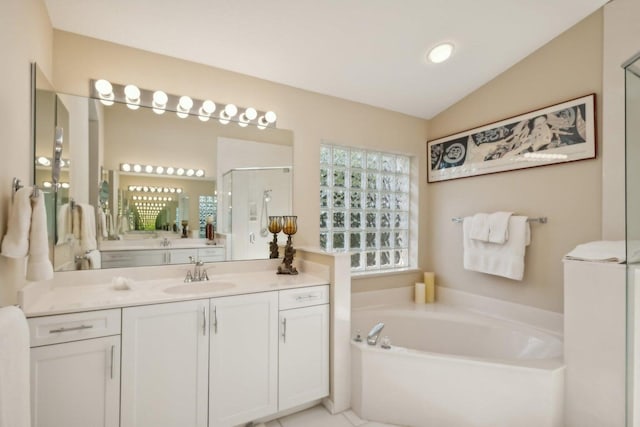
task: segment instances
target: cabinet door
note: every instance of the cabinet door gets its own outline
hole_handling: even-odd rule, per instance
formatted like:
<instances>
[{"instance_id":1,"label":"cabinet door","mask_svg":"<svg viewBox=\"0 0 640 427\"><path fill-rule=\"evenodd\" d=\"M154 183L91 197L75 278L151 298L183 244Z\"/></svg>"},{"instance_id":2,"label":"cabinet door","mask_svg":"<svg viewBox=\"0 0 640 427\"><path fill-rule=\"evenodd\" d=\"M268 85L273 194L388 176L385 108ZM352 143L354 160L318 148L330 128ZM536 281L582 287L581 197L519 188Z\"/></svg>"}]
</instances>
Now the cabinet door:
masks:
<instances>
[{"instance_id":1,"label":"cabinet door","mask_svg":"<svg viewBox=\"0 0 640 427\"><path fill-rule=\"evenodd\" d=\"M102 251L102 268L118 268L144 266L148 266L161 265L166 263L166 251L161 249L156 249L152 250L136 250L114 251Z\"/></svg>"},{"instance_id":2,"label":"cabinet door","mask_svg":"<svg viewBox=\"0 0 640 427\"><path fill-rule=\"evenodd\" d=\"M223 427L243 424L264 416L277 412L277 333L278 303L277 292L261 293L212 299L211 304L210 410L210 427Z\"/></svg>"},{"instance_id":3,"label":"cabinet door","mask_svg":"<svg viewBox=\"0 0 640 427\"><path fill-rule=\"evenodd\" d=\"M33 427L117 427L119 420L120 364L120 335L74 342L31 348L31 406Z\"/></svg>"},{"instance_id":4,"label":"cabinet door","mask_svg":"<svg viewBox=\"0 0 640 427\"><path fill-rule=\"evenodd\" d=\"M329 392L329 304L317 306L280 311L279 368L279 407L280 411L317 399L328 396Z\"/></svg>"},{"instance_id":5,"label":"cabinet door","mask_svg":"<svg viewBox=\"0 0 640 427\"><path fill-rule=\"evenodd\" d=\"M121 427L203 427L207 426L208 358L208 300L191 301L127 308L123 310L122 335L122 392Z\"/></svg>"}]
</instances>

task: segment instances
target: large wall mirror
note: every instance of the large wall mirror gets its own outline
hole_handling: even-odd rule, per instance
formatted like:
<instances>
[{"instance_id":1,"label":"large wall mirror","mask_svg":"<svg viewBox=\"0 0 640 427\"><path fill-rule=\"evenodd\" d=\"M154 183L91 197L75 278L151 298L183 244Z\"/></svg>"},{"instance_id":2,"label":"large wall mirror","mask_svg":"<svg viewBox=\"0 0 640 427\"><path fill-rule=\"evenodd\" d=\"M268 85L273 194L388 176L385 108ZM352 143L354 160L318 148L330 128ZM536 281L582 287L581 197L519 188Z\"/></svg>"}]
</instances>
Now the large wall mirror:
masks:
<instances>
[{"instance_id":1,"label":"large wall mirror","mask_svg":"<svg viewBox=\"0 0 640 427\"><path fill-rule=\"evenodd\" d=\"M131 110L127 104L115 102L108 106L97 99L58 93L45 83L36 67L34 102L34 183L44 191L47 209L49 241L55 271L188 263L197 260L204 262L269 258L268 215L290 215L292 210L293 136L291 131L250 125L242 127L235 123L222 124L214 118L203 122L196 114L182 119L170 110L160 114L143 106ZM59 179L53 178L54 164L53 154L55 137L63 140ZM212 226L216 234L209 234Z\"/></svg>"}]
</instances>

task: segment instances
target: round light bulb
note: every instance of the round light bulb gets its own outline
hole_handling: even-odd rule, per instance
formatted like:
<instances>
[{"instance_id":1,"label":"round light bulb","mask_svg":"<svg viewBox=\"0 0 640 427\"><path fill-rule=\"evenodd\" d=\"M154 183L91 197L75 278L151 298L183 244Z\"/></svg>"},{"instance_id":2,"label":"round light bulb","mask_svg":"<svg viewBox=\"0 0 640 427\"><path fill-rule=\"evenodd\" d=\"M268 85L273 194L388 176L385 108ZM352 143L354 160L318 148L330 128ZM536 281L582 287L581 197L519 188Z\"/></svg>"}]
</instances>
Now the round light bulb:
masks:
<instances>
[{"instance_id":1,"label":"round light bulb","mask_svg":"<svg viewBox=\"0 0 640 427\"><path fill-rule=\"evenodd\" d=\"M227 104L224 110L226 114L229 118L233 117L237 114L238 110L237 107L233 104Z\"/></svg>"},{"instance_id":2,"label":"round light bulb","mask_svg":"<svg viewBox=\"0 0 640 427\"><path fill-rule=\"evenodd\" d=\"M135 164L133 167L133 171L138 173L142 171L142 166L138 164Z\"/></svg>"},{"instance_id":3,"label":"round light bulb","mask_svg":"<svg viewBox=\"0 0 640 427\"><path fill-rule=\"evenodd\" d=\"M66 189L70 188L70 184L65 182L63 182L62 184L61 182L61 187L65 189Z\"/></svg>"},{"instance_id":4,"label":"round light bulb","mask_svg":"<svg viewBox=\"0 0 640 427\"><path fill-rule=\"evenodd\" d=\"M133 102L139 101L140 95L141 94L140 89L136 86L132 84L127 84L124 89L125 97L129 100Z\"/></svg>"},{"instance_id":5,"label":"round light bulb","mask_svg":"<svg viewBox=\"0 0 640 427\"><path fill-rule=\"evenodd\" d=\"M169 167L166 169L166 173L169 175L173 175L173 174L175 171L173 167Z\"/></svg>"},{"instance_id":6,"label":"round light bulb","mask_svg":"<svg viewBox=\"0 0 640 427\"><path fill-rule=\"evenodd\" d=\"M186 175L190 177L194 175L195 173L196 172L192 169L188 169L186 172Z\"/></svg>"},{"instance_id":7,"label":"round light bulb","mask_svg":"<svg viewBox=\"0 0 640 427\"><path fill-rule=\"evenodd\" d=\"M176 170L176 174L179 176L180 176L184 175L185 171L183 168L179 168Z\"/></svg>"},{"instance_id":8,"label":"round light bulb","mask_svg":"<svg viewBox=\"0 0 640 427\"><path fill-rule=\"evenodd\" d=\"M51 164L51 162L47 157L41 156L37 159L38 164L39 164L43 166L50 166Z\"/></svg>"},{"instance_id":9,"label":"round light bulb","mask_svg":"<svg viewBox=\"0 0 640 427\"><path fill-rule=\"evenodd\" d=\"M246 109L244 114L245 116L249 121L254 120L257 118L257 112L254 108L250 107Z\"/></svg>"},{"instance_id":10,"label":"round light bulb","mask_svg":"<svg viewBox=\"0 0 640 427\"><path fill-rule=\"evenodd\" d=\"M434 63L440 63L445 61L450 58L454 48L453 44L449 43L443 43L436 46L430 50L427 56L429 60Z\"/></svg>"},{"instance_id":11,"label":"round light bulb","mask_svg":"<svg viewBox=\"0 0 640 427\"><path fill-rule=\"evenodd\" d=\"M179 108L183 110L184 112L188 112L193 106L193 100L188 96L181 96L179 100L179 105L178 103Z\"/></svg>"},{"instance_id":12,"label":"round light bulb","mask_svg":"<svg viewBox=\"0 0 640 427\"><path fill-rule=\"evenodd\" d=\"M176 191L176 189L174 188L170 188L170 193L175 193Z\"/></svg>"},{"instance_id":13,"label":"round light bulb","mask_svg":"<svg viewBox=\"0 0 640 427\"><path fill-rule=\"evenodd\" d=\"M121 170L125 172L130 172L131 170L131 165L127 163L125 163L121 165Z\"/></svg>"},{"instance_id":14,"label":"round light bulb","mask_svg":"<svg viewBox=\"0 0 640 427\"><path fill-rule=\"evenodd\" d=\"M176 189L176 193L180 194L180 192L181 194L183 190L181 188L177 188L179 189Z\"/></svg>"},{"instance_id":15,"label":"round light bulb","mask_svg":"<svg viewBox=\"0 0 640 427\"><path fill-rule=\"evenodd\" d=\"M163 174L164 172L164 167L160 166L157 166L156 169L156 173L159 174Z\"/></svg>"},{"instance_id":16,"label":"round light bulb","mask_svg":"<svg viewBox=\"0 0 640 427\"><path fill-rule=\"evenodd\" d=\"M210 116L206 115L200 115L202 114L198 115L198 119L203 122L207 122L210 118Z\"/></svg>"},{"instance_id":17,"label":"round light bulb","mask_svg":"<svg viewBox=\"0 0 640 427\"><path fill-rule=\"evenodd\" d=\"M266 112L264 117L268 124L269 123L275 123L277 119L277 117L276 113L272 111L267 111L269 112Z\"/></svg>"},{"instance_id":18,"label":"round light bulb","mask_svg":"<svg viewBox=\"0 0 640 427\"><path fill-rule=\"evenodd\" d=\"M166 105L168 101L168 97L166 93L162 91L158 90L153 93L153 106L159 108L164 108Z\"/></svg>"},{"instance_id":19,"label":"round light bulb","mask_svg":"<svg viewBox=\"0 0 640 427\"><path fill-rule=\"evenodd\" d=\"M201 113L203 113L207 115L211 115L216 110L216 106L214 102L210 100L205 100L202 105L201 109Z\"/></svg>"},{"instance_id":20,"label":"round light bulb","mask_svg":"<svg viewBox=\"0 0 640 427\"><path fill-rule=\"evenodd\" d=\"M94 84L94 86L96 90L100 96L106 97L110 96L113 92L113 88L110 82L104 79L98 79Z\"/></svg>"},{"instance_id":21,"label":"round light bulb","mask_svg":"<svg viewBox=\"0 0 640 427\"><path fill-rule=\"evenodd\" d=\"M52 187L52 183L48 181L44 181L43 184L44 187L46 188L50 188Z\"/></svg>"},{"instance_id":22,"label":"round light bulb","mask_svg":"<svg viewBox=\"0 0 640 427\"><path fill-rule=\"evenodd\" d=\"M148 173L152 173L154 168L150 165L146 165L145 168L145 172Z\"/></svg>"},{"instance_id":23,"label":"round light bulb","mask_svg":"<svg viewBox=\"0 0 640 427\"><path fill-rule=\"evenodd\" d=\"M135 186L131 185L128 187L129 192L130 191L134 191L135 190Z\"/></svg>"},{"instance_id":24,"label":"round light bulb","mask_svg":"<svg viewBox=\"0 0 640 427\"><path fill-rule=\"evenodd\" d=\"M142 192L142 186L136 186L136 191L140 192L141 190Z\"/></svg>"},{"instance_id":25,"label":"round light bulb","mask_svg":"<svg viewBox=\"0 0 640 427\"><path fill-rule=\"evenodd\" d=\"M197 171L196 169L195 175L198 177L203 177L204 175L204 170L200 169L198 169Z\"/></svg>"},{"instance_id":26,"label":"round light bulb","mask_svg":"<svg viewBox=\"0 0 640 427\"><path fill-rule=\"evenodd\" d=\"M178 117L183 119L188 117L188 113L179 111L177 112L176 113L176 114Z\"/></svg>"}]
</instances>

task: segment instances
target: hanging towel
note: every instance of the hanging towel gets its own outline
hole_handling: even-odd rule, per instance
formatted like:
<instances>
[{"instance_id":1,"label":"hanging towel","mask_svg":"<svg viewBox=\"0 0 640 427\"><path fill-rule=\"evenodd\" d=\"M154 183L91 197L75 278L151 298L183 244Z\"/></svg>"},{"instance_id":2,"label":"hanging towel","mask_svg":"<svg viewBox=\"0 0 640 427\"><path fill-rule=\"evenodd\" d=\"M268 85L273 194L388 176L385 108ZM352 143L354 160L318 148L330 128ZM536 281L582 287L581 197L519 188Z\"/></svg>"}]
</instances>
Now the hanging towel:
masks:
<instances>
[{"instance_id":1,"label":"hanging towel","mask_svg":"<svg viewBox=\"0 0 640 427\"><path fill-rule=\"evenodd\" d=\"M512 212L496 212L488 215L488 220L489 236L488 241L492 243L500 244L504 244L509 238L509 227L510 217L512 216Z\"/></svg>"},{"instance_id":2,"label":"hanging towel","mask_svg":"<svg viewBox=\"0 0 640 427\"><path fill-rule=\"evenodd\" d=\"M59 245L66 243L71 240L73 231L72 228L72 214L70 204L63 204L58 208L57 225L57 234L58 238L56 244Z\"/></svg>"},{"instance_id":3,"label":"hanging towel","mask_svg":"<svg viewBox=\"0 0 640 427\"><path fill-rule=\"evenodd\" d=\"M26 279L30 281L36 281L49 280L53 278L53 267L49 258L49 246L47 226L47 222L44 195L41 191L39 195L31 199L32 207L31 223L29 239L29 256L27 264Z\"/></svg>"},{"instance_id":4,"label":"hanging towel","mask_svg":"<svg viewBox=\"0 0 640 427\"><path fill-rule=\"evenodd\" d=\"M88 266L89 269L100 269L101 267L101 255L100 251L96 250L93 250L88 252L85 256Z\"/></svg>"},{"instance_id":5,"label":"hanging towel","mask_svg":"<svg viewBox=\"0 0 640 427\"><path fill-rule=\"evenodd\" d=\"M0 427L30 427L30 404L29 387L30 383L29 350L29 330L24 314L19 308L12 306L0 308Z\"/></svg>"},{"instance_id":6,"label":"hanging towel","mask_svg":"<svg viewBox=\"0 0 640 427\"><path fill-rule=\"evenodd\" d=\"M484 242L489 241L489 223L488 219L489 215L485 213L476 213L472 218L470 234L470 238Z\"/></svg>"},{"instance_id":7,"label":"hanging towel","mask_svg":"<svg viewBox=\"0 0 640 427\"><path fill-rule=\"evenodd\" d=\"M525 216L511 216L509 223L509 240L501 245L488 242L482 242L472 239L470 235L472 224L472 217L464 217L463 228L464 269L506 277L515 280L522 280L524 272L524 259L526 246L530 244L530 227Z\"/></svg>"},{"instance_id":8,"label":"hanging towel","mask_svg":"<svg viewBox=\"0 0 640 427\"><path fill-rule=\"evenodd\" d=\"M29 246L29 232L31 221L31 198L32 188L24 187L14 193L14 199L10 209L7 227L7 231L2 242L1 248L1 252L5 257L14 258L22 258L27 255Z\"/></svg>"},{"instance_id":9,"label":"hanging towel","mask_svg":"<svg viewBox=\"0 0 640 427\"><path fill-rule=\"evenodd\" d=\"M107 225L107 217L105 213L102 209L98 209L99 222L99 226L101 237L104 239L108 238L109 234L108 228Z\"/></svg>"},{"instance_id":10,"label":"hanging towel","mask_svg":"<svg viewBox=\"0 0 640 427\"><path fill-rule=\"evenodd\" d=\"M83 253L97 249L96 232L95 210L92 205L81 203L76 203L76 210L78 211L79 221L79 232L80 248Z\"/></svg>"}]
</instances>

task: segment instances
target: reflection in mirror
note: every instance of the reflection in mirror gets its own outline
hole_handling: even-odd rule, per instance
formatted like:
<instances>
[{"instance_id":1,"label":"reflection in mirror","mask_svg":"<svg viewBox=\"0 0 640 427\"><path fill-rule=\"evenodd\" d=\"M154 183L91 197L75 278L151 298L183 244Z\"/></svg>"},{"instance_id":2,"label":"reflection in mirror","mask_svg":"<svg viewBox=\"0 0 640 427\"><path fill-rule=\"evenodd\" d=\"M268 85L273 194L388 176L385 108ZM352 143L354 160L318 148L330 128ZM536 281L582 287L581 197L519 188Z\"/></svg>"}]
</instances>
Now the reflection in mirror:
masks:
<instances>
[{"instance_id":1,"label":"reflection in mirror","mask_svg":"<svg viewBox=\"0 0 640 427\"><path fill-rule=\"evenodd\" d=\"M51 166L44 158L51 158L55 125L64 128L63 166L58 186L51 183L48 194L52 201L48 204L49 230L55 270L67 270L188 263L192 258L206 262L269 257L269 234L264 232L268 215L290 215L292 207L292 135L290 131L269 128L261 130L253 126L242 127L220 124L216 119L202 122L195 116L180 118L169 110L160 115L142 106L134 110L119 102L107 107L95 99L59 94L46 90L36 95L35 183L46 187L51 180ZM211 239L206 238L207 221L216 230Z\"/></svg>"}]
</instances>

